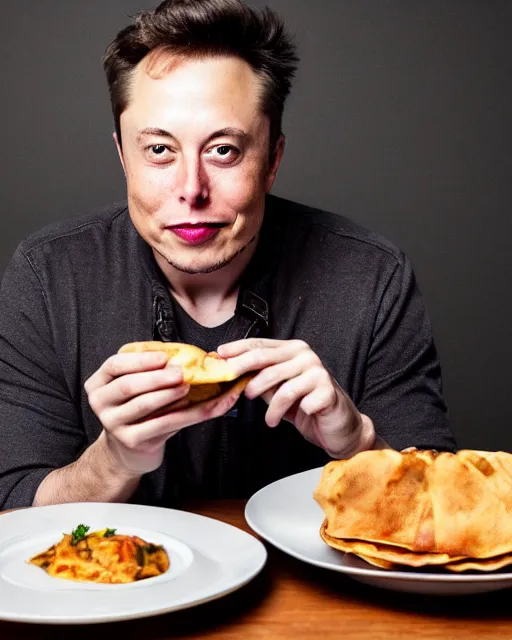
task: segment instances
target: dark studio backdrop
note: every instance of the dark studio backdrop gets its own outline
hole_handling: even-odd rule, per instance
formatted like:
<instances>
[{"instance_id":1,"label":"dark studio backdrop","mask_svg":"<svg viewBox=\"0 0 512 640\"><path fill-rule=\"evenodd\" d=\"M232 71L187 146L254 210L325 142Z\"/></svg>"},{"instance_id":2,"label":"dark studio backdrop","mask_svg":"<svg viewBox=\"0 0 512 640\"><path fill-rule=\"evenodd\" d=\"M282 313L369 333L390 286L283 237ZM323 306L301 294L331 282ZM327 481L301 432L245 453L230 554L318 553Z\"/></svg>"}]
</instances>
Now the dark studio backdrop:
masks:
<instances>
[{"instance_id":1,"label":"dark studio backdrop","mask_svg":"<svg viewBox=\"0 0 512 640\"><path fill-rule=\"evenodd\" d=\"M460 447L512 450L512 272L510 216L512 201L512 1L506 0L252 0L253 7L269 5L282 14L298 41L302 63L286 113L287 150L274 193L343 214L388 237L411 257L428 308L443 366L445 392ZM155 6L151 0L0 0L1 99L0 214L0 272L4 269L19 241L44 225L124 197L124 180L111 137L112 125L107 92L100 61L107 43L137 10Z\"/></svg>"}]
</instances>

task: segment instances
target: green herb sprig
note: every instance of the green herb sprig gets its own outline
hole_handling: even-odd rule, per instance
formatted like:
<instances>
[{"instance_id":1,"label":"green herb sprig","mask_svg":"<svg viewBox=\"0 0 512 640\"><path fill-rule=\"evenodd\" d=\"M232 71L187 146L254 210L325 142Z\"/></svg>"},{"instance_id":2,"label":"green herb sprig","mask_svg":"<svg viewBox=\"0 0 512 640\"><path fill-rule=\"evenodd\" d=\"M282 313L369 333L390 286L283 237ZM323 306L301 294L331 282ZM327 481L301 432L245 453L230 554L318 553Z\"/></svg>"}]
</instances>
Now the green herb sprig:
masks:
<instances>
[{"instance_id":1,"label":"green herb sprig","mask_svg":"<svg viewBox=\"0 0 512 640\"><path fill-rule=\"evenodd\" d=\"M84 539L86 535L90 528L90 527L83 524L79 524L71 533L72 539L71 544L75 546L79 542Z\"/></svg>"}]
</instances>

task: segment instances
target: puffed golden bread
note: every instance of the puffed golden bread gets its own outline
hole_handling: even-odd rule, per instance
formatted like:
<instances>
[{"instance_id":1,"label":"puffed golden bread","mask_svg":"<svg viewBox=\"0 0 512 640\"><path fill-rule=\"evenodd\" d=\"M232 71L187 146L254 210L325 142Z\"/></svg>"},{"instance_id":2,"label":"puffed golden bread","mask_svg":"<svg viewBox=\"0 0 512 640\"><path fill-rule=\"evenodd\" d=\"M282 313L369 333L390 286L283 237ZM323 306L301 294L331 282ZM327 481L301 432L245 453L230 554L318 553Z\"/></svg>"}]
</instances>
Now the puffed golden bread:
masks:
<instances>
[{"instance_id":1,"label":"puffed golden bread","mask_svg":"<svg viewBox=\"0 0 512 640\"><path fill-rule=\"evenodd\" d=\"M456 571L472 569L494 570L512 563L512 455L508 453L464 450L455 453L411 450L400 452L392 450L364 451L349 459L330 462L325 466L314 497L324 511L325 518L320 531L321 538L332 548L357 555L372 564L385 568L403 565L417 567L434 565Z\"/></svg>"},{"instance_id":2,"label":"puffed golden bread","mask_svg":"<svg viewBox=\"0 0 512 640\"><path fill-rule=\"evenodd\" d=\"M222 395L229 390L236 394L240 395L255 374L253 373L238 377L234 369L227 360L222 359L216 352L207 352L193 345L182 343L151 341L142 341L125 344L119 349L119 353L157 351L166 353L168 357L167 366L180 366L183 372L183 382L190 385L190 391L185 397L168 406L173 409L184 408Z\"/></svg>"}]
</instances>

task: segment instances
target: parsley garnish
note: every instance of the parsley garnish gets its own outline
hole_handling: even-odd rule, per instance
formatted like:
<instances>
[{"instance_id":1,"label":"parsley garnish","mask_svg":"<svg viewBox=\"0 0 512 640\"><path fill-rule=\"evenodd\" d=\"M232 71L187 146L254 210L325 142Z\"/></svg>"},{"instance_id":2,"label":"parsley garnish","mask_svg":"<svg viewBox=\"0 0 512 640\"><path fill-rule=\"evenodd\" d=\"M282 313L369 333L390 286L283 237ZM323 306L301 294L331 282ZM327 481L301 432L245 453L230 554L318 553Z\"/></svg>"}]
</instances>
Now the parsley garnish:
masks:
<instances>
[{"instance_id":1,"label":"parsley garnish","mask_svg":"<svg viewBox=\"0 0 512 640\"><path fill-rule=\"evenodd\" d=\"M115 535L117 530L118 529L112 528L114 529L107 528L105 533L104 536L105 537L110 537Z\"/></svg>"},{"instance_id":2,"label":"parsley garnish","mask_svg":"<svg viewBox=\"0 0 512 640\"><path fill-rule=\"evenodd\" d=\"M72 540L71 544L75 546L79 542L84 539L86 535L90 528L91 527L81 524L79 524L72 532Z\"/></svg>"}]
</instances>

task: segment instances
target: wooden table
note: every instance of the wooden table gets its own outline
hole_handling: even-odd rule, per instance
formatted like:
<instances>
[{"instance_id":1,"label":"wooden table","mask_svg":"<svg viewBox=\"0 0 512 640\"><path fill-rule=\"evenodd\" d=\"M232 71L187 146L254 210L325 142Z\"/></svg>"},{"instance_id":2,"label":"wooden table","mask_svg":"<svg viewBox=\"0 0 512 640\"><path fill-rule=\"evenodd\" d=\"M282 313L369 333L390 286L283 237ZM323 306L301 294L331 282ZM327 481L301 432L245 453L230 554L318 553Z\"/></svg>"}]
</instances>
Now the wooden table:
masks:
<instances>
[{"instance_id":1,"label":"wooden table","mask_svg":"<svg viewBox=\"0 0 512 640\"><path fill-rule=\"evenodd\" d=\"M200 639L213 638L225 640L272 639L351 640L357 638L376 640L476 638L480 640L491 638L512 638L512 592L507 590L476 596L438 598L396 593L365 586L341 574L307 565L267 545L269 556L266 568L250 583L236 592L218 600L190 609L152 618L100 625L66 626L34 625L0 622L0 639L41 639L90 640L94 637L126 640L133 638L148 639ZM244 501L221 501L187 507L192 511L221 520L250 532L243 515Z\"/></svg>"}]
</instances>

